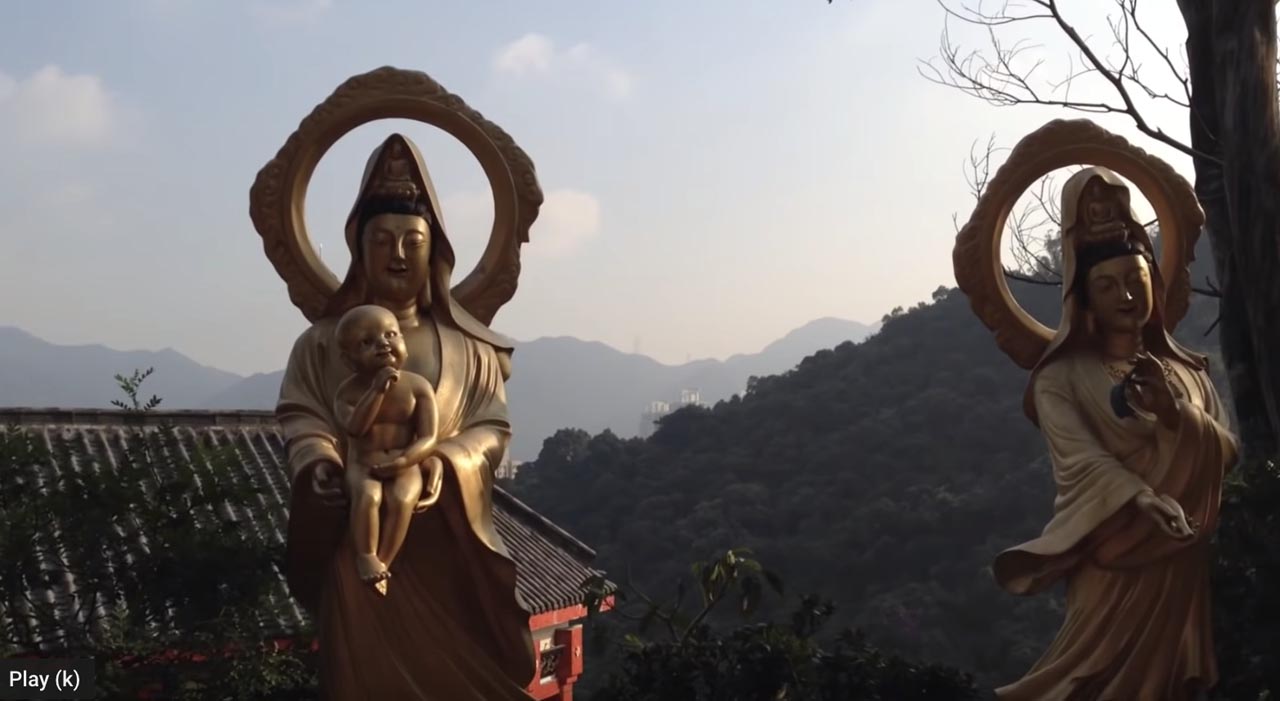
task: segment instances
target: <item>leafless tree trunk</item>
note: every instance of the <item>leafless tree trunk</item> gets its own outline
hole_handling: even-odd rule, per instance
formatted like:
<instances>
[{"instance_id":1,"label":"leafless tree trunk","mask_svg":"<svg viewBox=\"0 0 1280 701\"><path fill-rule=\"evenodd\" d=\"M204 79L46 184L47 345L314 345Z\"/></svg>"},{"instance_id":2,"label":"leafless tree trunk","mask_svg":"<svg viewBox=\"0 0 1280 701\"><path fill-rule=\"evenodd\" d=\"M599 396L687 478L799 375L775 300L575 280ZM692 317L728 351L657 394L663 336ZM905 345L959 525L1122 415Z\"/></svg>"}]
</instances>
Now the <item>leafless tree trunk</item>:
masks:
<instances>
[{"instance_id":1,"label":"leafless tree trunk","mask_svg":"<svg viewBox=\"0 0 1280 701\"><path fill-rule=\"evenodd\" d=\"M1178 0L1188 31L1187 53L1192 91L1190 118L1193 148L1214 158L1195 157L1197 195L1206 213L1206 227L1212 241L1221 300L1221 342L1246 452L1253 455L1276 455L1280 433L1280 312L1280 103L1276 83L1276 16L1274 0Z\"/></svg>"}]
</instances>

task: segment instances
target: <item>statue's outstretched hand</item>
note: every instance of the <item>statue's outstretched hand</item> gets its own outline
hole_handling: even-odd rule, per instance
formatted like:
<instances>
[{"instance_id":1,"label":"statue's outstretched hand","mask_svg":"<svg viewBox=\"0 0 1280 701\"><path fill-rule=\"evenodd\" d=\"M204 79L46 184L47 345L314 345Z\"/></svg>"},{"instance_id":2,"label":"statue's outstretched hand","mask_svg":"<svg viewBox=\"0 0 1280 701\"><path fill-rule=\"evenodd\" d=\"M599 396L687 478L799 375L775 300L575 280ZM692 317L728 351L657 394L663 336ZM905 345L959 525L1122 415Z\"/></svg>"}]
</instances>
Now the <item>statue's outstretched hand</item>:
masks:
<instances>
[{"instance_id":1,"label":"statue's outstretched hand","mask_svg":"<svg viewBox=\"0 0 1280 701\"><path fill-rule=\"evenodd\" d=\"M1155 521L1159 528L1172 538L1183 540L1191 538L1197 534L1198 526L1193 520L1189 520L1182 508L1175 499L1167 495L1157 495L1153 490L1147 490L1138 494L1134 499L1134 503L1142 511Z\"/></svg>"},{"instance_id":2,"label":"statue's outstretched hand","mask_svg":"<svg viewBox=\"0 0 1280 701\"><path fill-rule=\"evenodd\" d=\"M437 456L430 456L420 464L423 478L422 496L415 510L419 512L428 508L438 501L443 484L444 466L443 460Z\"/></svg>"},{"instance_id":3,"label":"statue's outstretched hand","mask_svg":"<svg viewBox=\"0 0 1280 701\"><path fill-rule=\"evenodd\" d=\"M332 461L324 460L317 463L311 473L311 485L314 492L324 504L332 506L344 506L347 500L341 477L342 467Z\"/></svg>"}]
</instances>

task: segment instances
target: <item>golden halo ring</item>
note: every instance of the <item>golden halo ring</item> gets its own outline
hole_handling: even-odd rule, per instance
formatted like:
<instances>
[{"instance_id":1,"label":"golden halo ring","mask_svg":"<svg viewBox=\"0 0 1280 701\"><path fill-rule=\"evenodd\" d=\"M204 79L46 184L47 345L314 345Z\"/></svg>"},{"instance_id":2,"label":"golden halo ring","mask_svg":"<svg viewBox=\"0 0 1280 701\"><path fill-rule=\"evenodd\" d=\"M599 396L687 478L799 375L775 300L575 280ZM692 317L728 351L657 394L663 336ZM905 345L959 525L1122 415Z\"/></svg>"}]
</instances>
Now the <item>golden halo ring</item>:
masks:
<instances>
[{"instance_id":1,"label":"golden halo ring","mask_svg":"<svg viewBox=\"0 0 1280 701\"><path fill-rule=\"evenodd\" d=\"M995 335L998 347L1023 368L1033 368L1049 345L1055 332L1027 313L1010 293L1001 258L1003 233L1008 216L1021 195L1040 178L1058 168L1080 165L1103 166L1132 181L1154 208L1159 223L1162 246L1160 267L1166 286L1164 309L1166 327L1172 331L1188 311L1191 286L1189 266L1204 219L1192 186L1168 164L1088 120L1054 120L1021 139L984 190L968 222L957 235L952 263L959 288L968 296L974 313Z\"/></svg>"},{"instance_id":2,"label":"golden halo ring","mask_svg":"<svg viewBox=\"0 0 1280 701\"><path fill-rule=\"evenodd\" d=\"M359 126L380 119L412 119L442 129L462 142L481 164L493 193L495 217L488 242L477 267L452 289L454 297L471 314L486 325L516 291L520 269L520 246L529 240L528 233L544 200L531 160L506 133L424 73L385 67L348 79L306 117L272 160L259 172L250 193L250 214L268 257L287 286L291 300L311 322L318 320L340 281L319 258L310 240L305 221L305 193L315 169L324 154L343 136Z\"/></svg>"}]
</instances>

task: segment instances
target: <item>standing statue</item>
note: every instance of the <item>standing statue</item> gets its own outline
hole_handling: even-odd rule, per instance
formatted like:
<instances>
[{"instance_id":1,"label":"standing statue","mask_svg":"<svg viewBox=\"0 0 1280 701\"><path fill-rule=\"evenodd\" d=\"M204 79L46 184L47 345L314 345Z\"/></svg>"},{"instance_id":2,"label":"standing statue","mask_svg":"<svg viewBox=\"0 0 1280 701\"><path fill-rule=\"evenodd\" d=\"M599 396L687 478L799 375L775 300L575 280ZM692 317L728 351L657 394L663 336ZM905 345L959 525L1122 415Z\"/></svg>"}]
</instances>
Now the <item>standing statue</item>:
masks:
<instances>
[{"instance_id":1,"label":"standing statue","mask_svg":"<svg viewBox=\"0 0 1280 701\"><path fill-rule=\"evenodd\" d=\"M1060 327L1038 348L1024 402L1027 415L1040 429L1048 445L1057 492L1052 516L1039 537L998 554L993 566L996 582L1011 594L1037 594L1064 580L1066 585L1066 620L1049 649L1022 679L995 691L1006 700L1181 701L1201 698L1217 681L1210 611L1210 540L1216 526L1223 479L1238 455L1224 409L1206 372L1208 360L1181 347L1168 333L1186 308L1187 262L1200 222L1190 187L1163 164L1088 122L1054 122L1026 138L1010 156L1009 172L992 180L992 188L958 238L955 258L958 281L1008 353L1024 365L1047 335L1015 320L1004 283L984 273L994 227L1003 227L1002 216L1032 175L1075 162L1113 162L1150 187L1160 221L1167 270L1174 275L1168 287L1147 232L1131 212L1127 184L1106 167L1090 167L1073 174L1062 190L1063 313Z\"/></svg>"},{"instance_id":2,"label":"standing statue","mask_svg":"<svg viewBox=\"0 0 1280 701\"><path fill-rule=\"evenodd\" d=\"M338 701L375 699L451 701L525 699L536 669L527 611L516 592L516 568L494 526L491 502L495 468L511 437L503 382L509 377L512 344L486 326L496 310L514 294L520 249L542 200L531 163L510 138L424 74L384 68L349 80L307 118L260 174L251 194L251 213L269 257L288 284L291 297L313 323L296 341L286 369L277 410L286 441L292 486L286 575L292 593L316 618L320 648L319 665L323 697ZM462 284L451 286L454 258L435 190L419 150L404 136L392 135L371 155L344 231L352 262L340 285L314 254L302 220L304 190L319 158L345 132L370 120L395 117L425 120L454 134L480 158L494 190L496 219L482 264ZM380 568L359 558L369 543L354 543L346 527L348 514L366 516L349 499L364 496L344 487L367 468L388 474L415 469L401 493L382 499L382 505L412 492L417 505L390 570L395 582L382 595L370 582L387 584ZM368 319L339 319L374 304L391 319L376 319L380 336L395 336L406 352L375 358L404 384L419 375L432 387L405 387L395 409L384 402L374 420L404 423L379 432L383 440L352 439L348 430L372 378L362 378L353 390L344 346ZM425 411L434 393L434 423L404 410L410 403ZM382 452L377 466L351 464ZM386 493L399 491L398 480L386 483ZM353 400L353 411L338 411Z\"/></svg>"}]
</instances>

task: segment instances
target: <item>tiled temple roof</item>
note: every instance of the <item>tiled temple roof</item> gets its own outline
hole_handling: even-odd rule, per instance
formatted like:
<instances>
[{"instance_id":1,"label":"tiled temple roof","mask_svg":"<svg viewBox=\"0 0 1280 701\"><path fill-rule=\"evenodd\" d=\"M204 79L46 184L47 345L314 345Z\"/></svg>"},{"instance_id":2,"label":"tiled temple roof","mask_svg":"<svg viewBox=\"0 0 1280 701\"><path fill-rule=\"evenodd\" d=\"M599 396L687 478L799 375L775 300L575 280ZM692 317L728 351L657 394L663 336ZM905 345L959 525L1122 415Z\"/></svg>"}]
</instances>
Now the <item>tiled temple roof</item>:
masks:
<instances>
[{"instance_id":1,"label":"tiled temple roof","mask_svg":"<svg viewBox=\"0 0 1280 701\"><path fill-rule=\"evenodd\" d=\"M177 458L193 464L189 457L196 444L233 449L243 472L236 478L247 479L258 494L257 507L235 515L249 520L250 532L283 545L288 512L289 487L284 463L284 439L271 411L207 412L207 411L152 411L144 414L99 409L0 409L0 429L21 428L34 434L50 454L49 464L40 466L48 484L62 470L113 469L127 434L170 426L178 438L182 454ZM517 565L517 587L533 614L546 613L582 603L581 582L597 572L589 566L596 553L587 546L498 487L494 492L495 523ZM298 630L305 622L305 614L290 598L282 576L272 596L280 612L279 628L285 631ZM72 577L55 578L54 590L30 593L49 602L75 591ZM103 547L119 549L120 561L128 561L128 549L138 546L138 543L114 542L109 536ZM217 478L217 475L204 475L213 469L207 463L194 470L198 478ZM14 471L0 465L0 478ZM46 563L46 567L58 571L57 563ZM124 541L122 530L114 541Z\"/></svg>"}]
</instances>

